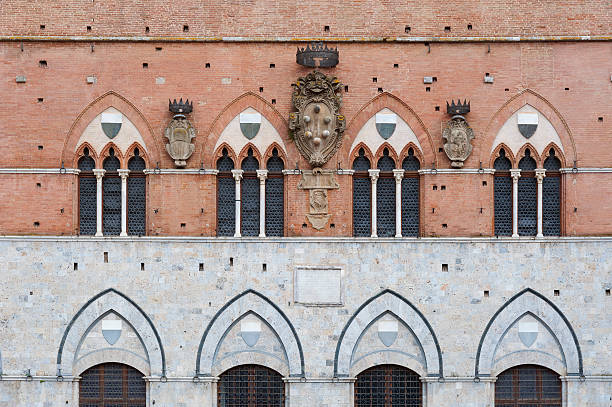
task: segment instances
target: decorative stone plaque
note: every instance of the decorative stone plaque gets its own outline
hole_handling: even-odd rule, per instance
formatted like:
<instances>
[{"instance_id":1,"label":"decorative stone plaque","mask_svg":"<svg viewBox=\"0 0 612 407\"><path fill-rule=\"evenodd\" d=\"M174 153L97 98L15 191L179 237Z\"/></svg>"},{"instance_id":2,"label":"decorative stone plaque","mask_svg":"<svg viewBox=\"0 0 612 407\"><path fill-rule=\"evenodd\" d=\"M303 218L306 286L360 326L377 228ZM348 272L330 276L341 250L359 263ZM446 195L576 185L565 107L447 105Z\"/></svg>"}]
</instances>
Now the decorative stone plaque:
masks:
<instances>
[{"instance_id":1,"label":"decorative stone plaque","mask_svg":"<svg viewBox=\"0 0 612 407\"><path fill-rule=\"evenodd\" d=\"M196 135L195 130L190 121L186 119L185 115L191 113L193 108L193 103L189 103L189 99L185 102L181 99L178 103L175 98L174 102L169 102L169 110L175 114L165 131L165 136L169 141L166 145L166 149L168 153L174 161L176 166L180 168L186 166L186 161L193 153L195 146L191 141Z\"/></svg>"},{"instance_id":2,"label":"decorative stone plaque","mask_svg":"<svg viewBox=\"0 0 612 407\"><path fill-rule=\"evenodd\" d=\"M311 171L302 171L302 179L298 185L298 189L304 189L309 190L309 212L306 216L313 227L318 230L324 228L327 224L331 216L328 207L328 189L338 189L339 185L335 179L334 172L328 170L324 171L319 168Z\"/></svg>"},{"instance_id":3,"label":"decorative stone plaque","mask_svg":"<svg viewBox=\"0 0 612 407\"><path fill-rule=\"evenodd\" d=\"M342 269L338 267L322 266L299 266L295 268L294 285L294 302L309 305L327 306L342 305L342 286L341 281L342 277Z\"/></svg>"}]
</instances>

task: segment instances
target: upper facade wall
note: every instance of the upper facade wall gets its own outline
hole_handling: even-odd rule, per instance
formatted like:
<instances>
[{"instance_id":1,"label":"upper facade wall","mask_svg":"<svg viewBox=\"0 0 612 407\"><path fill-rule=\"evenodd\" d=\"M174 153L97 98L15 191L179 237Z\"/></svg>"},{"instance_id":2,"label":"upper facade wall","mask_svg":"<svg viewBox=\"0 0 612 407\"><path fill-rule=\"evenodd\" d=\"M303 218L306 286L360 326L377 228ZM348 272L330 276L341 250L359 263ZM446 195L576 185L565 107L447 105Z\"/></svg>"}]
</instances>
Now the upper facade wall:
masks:
<instances>
[{"instance_id":1,"label":"upper facade wall","mask_svg":"<svg viewBox=\"0 0 612 407\"><path fill-rule=\"evenodd\" d=\"M28 0L14 0L0 4L0 35L34 35L149 36L262 37L344 37L359 38L365 36L481 36L609 35L612 17L608 0L536 2L524 0L507 1L499 0L482 1L396 0L381 2L375 0L330 2L315 0L297 3L293 0L265 1L234 1L215 0L204 2L193 0L174 2L155 0L143 2L113 2L82 0L46 0L33 2ZM183 31L186 24L189 31Z\"/></svg>"}]
</instances>

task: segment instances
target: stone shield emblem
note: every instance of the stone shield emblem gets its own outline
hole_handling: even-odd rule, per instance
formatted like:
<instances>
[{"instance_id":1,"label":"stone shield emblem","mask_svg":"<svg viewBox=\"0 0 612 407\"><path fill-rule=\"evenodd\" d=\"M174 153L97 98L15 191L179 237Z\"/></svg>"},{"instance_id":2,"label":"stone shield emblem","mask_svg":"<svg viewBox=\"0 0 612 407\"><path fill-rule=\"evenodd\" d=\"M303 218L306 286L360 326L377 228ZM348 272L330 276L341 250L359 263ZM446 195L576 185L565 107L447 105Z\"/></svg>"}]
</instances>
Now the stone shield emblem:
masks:
<instances>
[{"instance_id":1,"label":"stone shield emblem","mask_svg":"<svg viewBox=\"0 0 612 407\"><path fill-rule=\"evenodd\" d=\"M525 138L529 139L534 134L537 129L538 125L538 113L517 113L517 123L519 131Z\"/></svg>"},{"instance_id":2,"label":"stone shield emblem","mask_svg":"<svg viewBox=\"0 0 612 407\"><path fill-rule=\"evenodd\" d=\"M472 151L471 141L474 137L474 132L463 118L454 118L447 123L442 135L445 141L444 148L445 153L451 161L451 166L455 168L462 168L464 162L469 156Z\"/></svg>"},{"instance_id":3,"label":"stone shield emblem","mask_svg":"<svg viewBox=\"0 0 612 407\"><path fill-rule=\"evenodd\" d=\"M379 134L382 138L386 140L390 138L393 134L395 130L397 121L397 115L393 114L377 113L375 116L375 122L376 128Z\"/></svg>"},{"instance_id":4,"label":"stone shield emblem","mask_svg":"<svg viewBox=\"0 0 612 407\"><path fill-rule=\"evenodd\" d=\"M169 141L166 145L166 149L168 153L175 161L175 165L178 167L186 167L186 161L193 153L195 146L190 142L195 136L195 130L189 121L180 115L177 115L170 123L166 129L165 136Z\"/></svg>"},{"instance_id":5,"label":"stone shield emblem","mask_svg":"<svg viewBox=\"0 0 612 407\"><path fill-rule=\"evenodd\" d=\"M398 321L380 321L378 324L378 335L380 340L386 347L390 347L394 343L397 338L398 332Z\"/></svg>"},{"instance_id":6,"label":"stone shield emblem","mask_svg":"<svg viewBox=\"0 0 612 407\"><path fill-rule=\"evenodd\" d=\"M535 342L537 338L539 331L538 326L538 322L534 321L521 321L519 324L519 337L522 343L527 347L531 347Z\"/></svg>"},{"instance_id":7,"label":"stone shield emblem","mask_svg":"<svg viewBox=\"0 0 612 407\"><path fill-rule=\"evenodd\" d=\"M259 321L241 321L241 330L240 335L248 347L252 347L258 342L261 332L261 325Z\"/></svg>"},{"instance_id":8,"label":"stone shield emblem","mask_svg":"<svg viewBox=\"0 0 612 407\"><path fill-rule=\"evenodd\" d=\"M119 339L121 335L122 329L122 320L102 320L102 334L105 339L111 346L115 344Z\"/></svg>"},{"instance_id":9,"label":"stone shield emblem","mask_svg":"<svg viewBox=\"0 0 612 407\"><path fill-rule=\"evenodd\" d=\"M261 114L257 113L240 113L240 128L242 133L247 139L251 140L257 135L261 125Z\"/></svg>"},{"instance_id":10,"label":"stone shield emblem","mask_svg":"<svg viewBox=\"0 0 612 407\"><path fill-rule=\"evenodd\" d=\"M105 134L109 139L113 139L119 132L122 126L122 113L102 113L101 118L101 125L102 129Z\"/></svg>"}]
</instances>

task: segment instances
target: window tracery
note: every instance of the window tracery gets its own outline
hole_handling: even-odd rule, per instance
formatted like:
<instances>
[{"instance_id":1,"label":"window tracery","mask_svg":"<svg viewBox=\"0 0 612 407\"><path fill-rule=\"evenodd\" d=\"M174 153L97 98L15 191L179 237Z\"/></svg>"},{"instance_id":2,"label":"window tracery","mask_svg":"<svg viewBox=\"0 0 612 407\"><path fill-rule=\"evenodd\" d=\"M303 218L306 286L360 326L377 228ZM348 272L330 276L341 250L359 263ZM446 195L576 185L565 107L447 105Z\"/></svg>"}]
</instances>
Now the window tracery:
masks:
<instances>
[{"instance_id":1,"label":"window tracery","mask_svg":"<svg viewBox=\"0 0 612 407\"><path fill-rule=\"evenodd\" d=\"M494 167L495 171L494 178L494 232L495 236L511 236L513 231L513 226L512 179L510 173L512 166L511 162L506 156L506 151L502 148L499 152L499 156L494 162Z\"/></svg>"},{"instance_id":2,"label":"window tracery","mask_svg":"<svg viewBox=\"0 0 612 407\"><path fill-rule=\"evenodd\" d=\"M217 176L217 236L233 236L235 232L235 182L231 171L234 169L234 161L229 157L228 151L225 147L222 151L222 155L217 162L217 168L219 172Z\"/></svg>"},{"instance_id":3,"label":"window tracery","mask_svg":"<svg viewBox=\"0 0 612 407\"><path fill-rule=\"evenodd\" d=\"M120 161L115 155L115 150L111 147L109 150L109 156L103 161L103 169L106 171L103 180L103 191L102 202L103 212L102 216L103 226L103 235L119 235L121 232L121 179L118 172L120 165Z\"/></svg>"},{"instance_id":4,"label":"window tracery","mask_svg":"<svg viewBox=\"0 0 612 407\"><path fill-rule=\"evenodd\" d=\"M260 196L259 182L256 171L259 169L259 161L254 157L252 148L248 148L247 157L243 159L241 169L244 171L241 183L241 234L244 236L258 236L259 232Z\"/></svg>"},{"instance_id":5,"label":"window tracery","mask_svg":"<svg viewBox=\"0 0 612 407\"><path fill-rule=\"evenodd\" d=\"M353 162L353 170L355 171L353 175L353 236L360 237L371 236L371 183L368 172L370 168L370 161L365 155L365 149L359 148L358 156Z\"/></svg>"},{"instance_id":6,"label":"window tracery","mask_svg":"<svg viewBox=\"0 0 612 407\"><path fill-rule=\"evenodd\" d=\"M383 149L383 155L378 161L377 167L380 171L379 178L377 181L377 198L376 202L377 206L377 235L380 237L393 237L395 234L395 221L396 213L395 178L393 172L395 168L395 161L390 157L388 148Z\"/></svg>"},{"instance_id":7,"label":"window tracery","mask_svg":"<svg viewBox=\"0 0 612 407\"><path fill-rule=\"evenodd\" d=\"M265 208L265 230L266 236L283 236L284 232L284 178L283 173L284 165L283 160L278 156L278 151L275 147L272 152L272 157L269 158L267 164L268 175L267 175L265 191L266 191Z\"/></svg>"},{"instance_id":8,"label":"window tracery","mask_svg":"<svg viewBox=\"0 0 612 407\"><path fill-rule=\"evenodd\" d=\"M96 181L93 171L95 167L95 161L90 155L89 149L86 146L83 151L83 156L78 160L79 178L79 235L95 235L96 231L97 214Z\"/></svg>"},{"instance_id":9,"label":"window tracery","mask_svg":"<svg viewBox=\"0 0 612 407\"><path fill-rule=\"evenodd\" d=\"M129 176L127 179L127 228L128 235L133 235L142 236L146 234L146 178L144 172L146 165L144 160L140 155L139 149L135 147L133 156L128 162Z\"/></svg>"},{"instance_id":10,"label":"window tracery","mask_svg":"<svg viewBox=\"0 0 612 407\"><path fill-rule=\"evenodd\" d=\"M417 157L415 157L413 148L409 148L408 154L402 163L402 167L404 174L401 185L401 212L402 236L409 237L419 237L420 212L420 180L418 171L420 168L420 163Z\"/></svg>"}]
</instances>

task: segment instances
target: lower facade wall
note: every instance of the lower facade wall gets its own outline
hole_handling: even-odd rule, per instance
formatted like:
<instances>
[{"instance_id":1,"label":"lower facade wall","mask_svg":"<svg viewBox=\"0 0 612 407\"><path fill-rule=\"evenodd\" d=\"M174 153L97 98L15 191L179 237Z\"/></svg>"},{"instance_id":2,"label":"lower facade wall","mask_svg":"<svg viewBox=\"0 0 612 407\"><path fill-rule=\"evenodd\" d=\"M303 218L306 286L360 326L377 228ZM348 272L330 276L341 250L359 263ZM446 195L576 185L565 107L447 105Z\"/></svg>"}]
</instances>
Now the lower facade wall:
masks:
<instances>
[{"instance_id":1,"label":"lower facade wall","mask_svg":"<svg viewBox=\"0 0 612 407\"><path fill-rule=\"evenodd\" d=\"M227 369L243 364L260 364L279 372L285 383L286 407L354 406L354 379L367 368L381 364L400 364L420 375L423 388L423 406L494 407L496 377L509 367L525 364L543 365L557 373L563 385L563 407L612 407L612 303L611 238L510 239L276 239L0 237L0 407L78 406L80 375L90 367L102 362L121 362L142 371L147 385L147 407L217 406L218 379ZM107 322L119 325L119 339L110 340Z\"/></svg>"}]
</instances>

